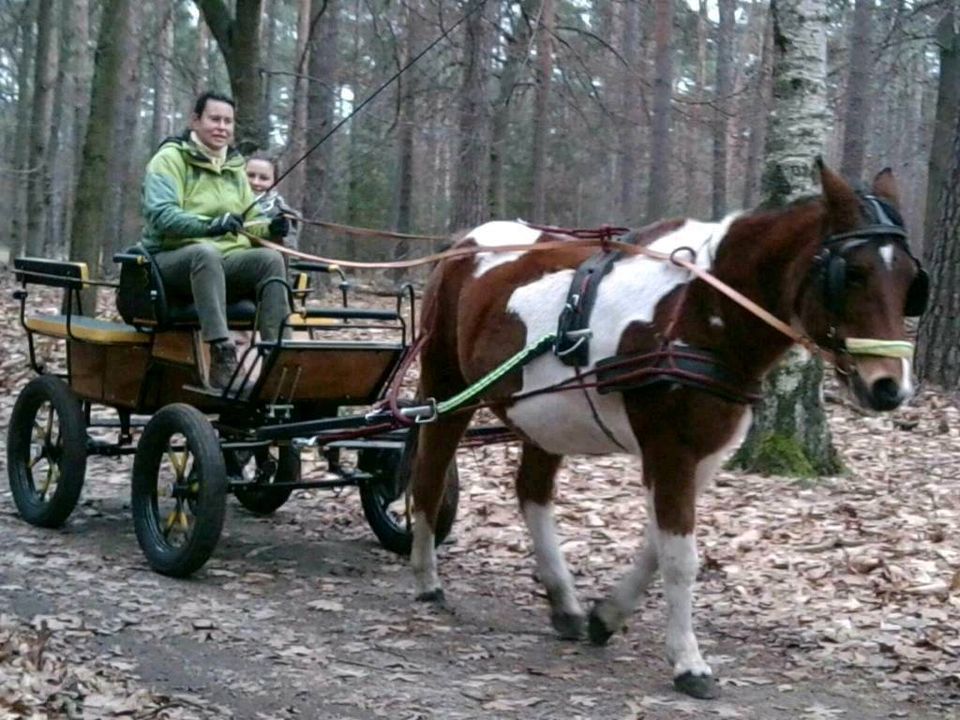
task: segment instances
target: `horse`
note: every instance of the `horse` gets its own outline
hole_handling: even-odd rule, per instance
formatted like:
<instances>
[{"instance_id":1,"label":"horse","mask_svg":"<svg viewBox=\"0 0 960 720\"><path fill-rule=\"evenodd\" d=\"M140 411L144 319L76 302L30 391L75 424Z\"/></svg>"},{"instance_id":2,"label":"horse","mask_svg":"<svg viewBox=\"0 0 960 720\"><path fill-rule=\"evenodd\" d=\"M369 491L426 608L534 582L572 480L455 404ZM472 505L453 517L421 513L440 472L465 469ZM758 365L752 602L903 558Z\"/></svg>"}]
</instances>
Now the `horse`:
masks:
<instances>
[{"instance_id":1,"label":"horse","mask_svg":"<svg viewBox=\"0 0 960 720\"><path fill-rule=\"evenodd\" d=\"M904 318L924 311L928 278L907 244L893 173L887 168L876 176L869 192L857 190L817 159L822 193L781 207L731 215L717 222L665 221L644 228L632 239L661 258L638 252L614 258L598 282L587 332L572 333L568 340L589 340L581 365L567 363L559 350L541 353L485 390L482 400L523 442L515 493L531 539L539 578L545 587L553 626L560 637L603 644L624 625L659 568L667 607L665 643L676 689L695 698L718 697L719 685L699 649L692 621L692 592L699 565L695 539L695 502L727 454L741 442L751 423L751 405L759 396L759 382L797 340L782 330L785 322L833 357L840 379L860 405L879 411L893 410L912 394L912 344L907 340ZM431 273L424 292L419 398L453 397L541 337L550 335L571 303L574 273L598 251L582 242L559 243L565 236L517 222L488 222L462 235L455 247L495 250L499 246L531 247L441 260ZM625 453L640 455L647 510L645 539L633 566L606 597L585 614L558 542L553 509L555 477L564 455ZM444 475L476 406L422 425L412 468L413 536L411 560L418 600L445 602L436 567L434 528L444 489ZM681 255L782 322L779 329L680 264L661 259Z\"/></svg>"}]
</instances>

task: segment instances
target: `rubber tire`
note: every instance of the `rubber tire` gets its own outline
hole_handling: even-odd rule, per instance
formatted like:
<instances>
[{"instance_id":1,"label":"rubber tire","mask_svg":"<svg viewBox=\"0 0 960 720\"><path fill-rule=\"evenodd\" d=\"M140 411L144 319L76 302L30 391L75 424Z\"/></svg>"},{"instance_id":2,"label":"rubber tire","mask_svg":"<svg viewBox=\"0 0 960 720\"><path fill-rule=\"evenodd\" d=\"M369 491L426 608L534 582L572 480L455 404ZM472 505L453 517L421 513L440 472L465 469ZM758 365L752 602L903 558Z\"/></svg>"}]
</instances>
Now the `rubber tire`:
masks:
<instances>
[{"instance_id":1,"label":"rubber tire","mask_svg":"<svg viewBox=\"0 0 960 720\"><path fill-rule=\"evenodd\" d=\"M293 492L293 488L273 487L269 484L264 486L239 487L234 489L234 495L242 506L248 511L259 516L267 516L273 513L287 501ZM301 466L298 454L291 446L279 448L279 455L276 472L271 479L271 483L299 483L301 476Z\"/></svg>"},{"instance_id":2,"label":"rubber tire","mask_svg":"<svg viewBox=\"0 0 960 720\"><path fill-rule=\"evenodd\" d=\"M360 495L363 511L367 521L383 548L400 555L409 555L412 547L412 532L398 523L387 507L406 490L409 484L413 459L416 453L420 428L414 425L409 430L400 458L394 469L390 467L384 467L385 474L378 483L376 479L360 484ZM454 457L446 469L444 494L438 513L435 536L435 545L442 543L448 536L455 521L459 499L459 475ZM389 478L391 472L396 476ZM391 479L395 484L387 483Z\"/></svg>"},{"instance_id":3,"label":"rubber tire","mask_svg":"<svg viewBox=\"0 0 960 720\"><path fill-rule=\"evenodd\" d=\"M57 376L43 375L32 379L21 392L14 406L10 419L7 437L7 465L10 488L19 513L28 523L39 527L56 528L64 524L77 504L84 483L87 455L87 440L86 425L80 402L66 383ZM45 502L38 499L28 472L33 425L38 409L48 400L58 417L59 431L62 442L62 456L59 464L60 474L56 490Z\"/></svg>"},{"instance_id":4,"label":"rubber tire","mask_svg":"<svg viewBox=\"0 0 960 720\"><path fill-rule=\"evenodd\" d=\"M224 524L227 488L226 470L218 436L207 417L194 407L179 403L165 406L154 415L144 428L134 459L131 502L134 525L139 544L151 568L161 574L179 578L188 576L203 566L216 547ZM192 508L195 522L191 536L184 546L176 549L165 542L159 523L156 507L157 479L160 463L167 449L170 438L177 433L182 434L193 457L193 469L200 481L199 495Z\"/></svg>"}]
</instances>

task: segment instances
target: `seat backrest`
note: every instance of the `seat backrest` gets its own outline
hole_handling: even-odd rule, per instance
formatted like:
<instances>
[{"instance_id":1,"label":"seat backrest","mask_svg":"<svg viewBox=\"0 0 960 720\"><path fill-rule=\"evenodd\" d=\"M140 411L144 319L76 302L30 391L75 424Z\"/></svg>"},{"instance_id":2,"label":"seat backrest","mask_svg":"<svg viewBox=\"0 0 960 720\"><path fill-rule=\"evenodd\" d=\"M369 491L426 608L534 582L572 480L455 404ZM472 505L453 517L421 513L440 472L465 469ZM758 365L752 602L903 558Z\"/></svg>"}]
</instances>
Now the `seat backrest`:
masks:
<instances>
[{"instance_id":1,"label":"seat backrest","mask_svg":"<svg viewBox=\"0 0 960 720\"><path fill-rule=\"evenodd\" d=\"M121 264L120 279L116 297L118 311L125 322L136 327L164 327L167 323L167 299L159 271L148 252L141 246L137 245L128 249L113 258Z\"/></svg>"}]
</instances>

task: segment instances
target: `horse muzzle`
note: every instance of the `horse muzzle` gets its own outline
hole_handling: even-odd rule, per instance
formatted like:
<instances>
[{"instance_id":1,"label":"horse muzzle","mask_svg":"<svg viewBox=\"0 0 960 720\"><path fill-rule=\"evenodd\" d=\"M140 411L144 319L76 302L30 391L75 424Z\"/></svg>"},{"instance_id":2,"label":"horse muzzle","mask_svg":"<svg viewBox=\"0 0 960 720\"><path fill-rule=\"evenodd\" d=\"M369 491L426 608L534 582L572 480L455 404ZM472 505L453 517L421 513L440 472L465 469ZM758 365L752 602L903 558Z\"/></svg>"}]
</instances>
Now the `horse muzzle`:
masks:
<instances>
[{"instance_id":1,"label":"horse muzzle","mask_svg":"<svg viewBox=\"0 0 960 720\"><path fill-rule=\"evenodd\" d=\"M877 411L890 411L898 407L913 394L913 384L911 374L911 362L914 350L913 343L906 341L893 341L857 338L848 338L845 343L845 349L852 361L852 371L849 375L849 386L857 402L863 407Z\"/></svg>"}]
</instances>

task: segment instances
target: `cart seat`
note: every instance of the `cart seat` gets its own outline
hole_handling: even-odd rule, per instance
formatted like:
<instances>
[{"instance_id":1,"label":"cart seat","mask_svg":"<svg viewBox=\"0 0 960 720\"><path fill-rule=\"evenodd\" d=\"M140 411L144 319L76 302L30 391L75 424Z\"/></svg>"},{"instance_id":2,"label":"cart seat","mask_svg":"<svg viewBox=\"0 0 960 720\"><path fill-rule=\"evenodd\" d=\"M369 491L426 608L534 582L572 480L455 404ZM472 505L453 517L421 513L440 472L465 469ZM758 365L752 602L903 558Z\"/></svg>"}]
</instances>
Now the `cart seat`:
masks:
<instances>
[{"instance_id":1,"label":"cart seat","mask_svg":"<svg viewBox=\"0 0 960 720\"><path fill-rule=\"evenodd\" d=\"M66 315L37 314L24 317L24 323L27 329L42 335L64 339L68 338L97 344L118 345L139 345L150 344L151 334L138 331L135 327L122 323L76 315L70 317L69 329Z\"/></svg>"}]
</instances>

